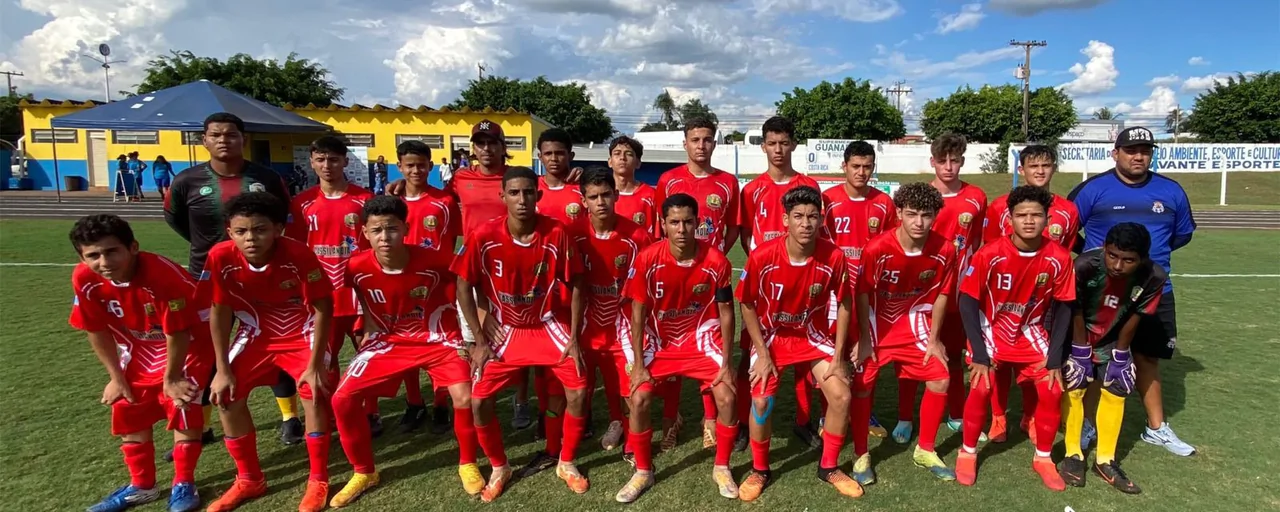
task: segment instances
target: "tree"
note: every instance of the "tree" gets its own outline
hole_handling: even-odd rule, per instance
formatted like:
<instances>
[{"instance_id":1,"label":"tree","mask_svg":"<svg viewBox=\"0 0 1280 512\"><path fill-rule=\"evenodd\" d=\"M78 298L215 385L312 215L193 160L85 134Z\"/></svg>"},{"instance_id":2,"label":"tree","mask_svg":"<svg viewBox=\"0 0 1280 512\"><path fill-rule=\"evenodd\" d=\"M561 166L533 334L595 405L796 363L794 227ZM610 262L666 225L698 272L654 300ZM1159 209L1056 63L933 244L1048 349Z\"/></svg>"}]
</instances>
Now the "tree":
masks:
<instances>
[{"instance_id":1,"label":"tree","mask_svg":"<svg viewBox=\"0 0 1280 512\"><path fill-rule=\"evenodd\" d=\"M718 117L709 106L697 98L688 99L683 103L677 103L670 93L664 89L655 99L651 107L660 114L660 120L646 124L639 129L640 132L675 131L682 130L687 121L696 117L709 119L714 123L719 124Z\"/></svg>"},{"instance_id":2,"label":"tree","mask_svg":"<svg viewBox=\"0 0 1280 512\"><path fill-rule=\"evenodd\" d=\"M282 62L275 59L256 59L246 54L236 54L224 61L209 57L199 57L188 51L171 51L169 56L163 56L150 61L144 80L135 87L139 95L203 79L228 89L276 106L287 104L326 106L341 99L344 91L329 79L329 71L319 63L300 58L293 52Z\"/></svg>"},{"instance_id":3,"label":"tree","mask_svg":"<svg viewBox=\"0 0 1280 512\"><path fill-rule=\"evenodd\" d=\"M1191 113L1183 118L1182 131L1195 133L1199 141L1213 143L1280 143L1280 72L1268 71L1251 76L1241 74L1228 78L1225 83L1217 83L1208 91L1197 96Z\"/></svg>"},{"instance_id":4,"label":"tree","mask_svg":"<svg viewBox=\"0 0 1280 512\"><path fill-rule=\"evenodd\" d=\"M480 110L487 107L497 110L513 109L531 114L567 131L575 142L604 142L613 135L612 121L604 110L593 105L585 86L577 82L562 84L552 83L542 76L530 81L501 77L489 76L478 80L471 80L467 87L449 107L454 108L468 107L474 110Z\"/></svg>"},{"instance_id":5,"label":"tree","mask_svg":"<svg viewBox=\"0 0 1280 512\"><path fill-rule=\"evenodd\" d=\"M678 106L674 99L665 88L655 99L652 106L656 111L660 112L662 116L659 122L664 129L658 129L642 130L643 131L668 131L680 129L676 119L676 113ZM659 123L648 123L654 125Z\"/></svg>"},{"instance_id":6,"label":"tree","mask_svg":"<svg viewBox=\"0 0 1280 512\"><path fill-rule=\"evenodd\" d=\"M739 130L735 130L730 134L725 137L730 142L741 142L745 141L746 135L745 133Z\"/></svg>"},{"instance_id":7,"label":"tree","mask_svg":"<svg viewBox=\"0 0 1280 512\"><path fill-rule=\"evenodd\" d=\"M1182 130L1187 118L1187 113L1179 107L1171 108L1165 118L1164 124L1166 131L1170 133L1177 134Z\"/></svg>"},{"instance_id":8,"label":"tree","mask_svg":"<svg viewBox=\"0 0 1280 512\"><path fill-rule=\"evenodd\" d=\"M642 126L638 131L641 132L652 132L673 131L671 126L668 125L663 122L656 122L652 123L648 123Z\"/></svg>"},{"instance_id":9,"label":"tree","mask_svg":"<svg viewBox=\"0 0 1280 512\"><path fill-rule=\"evenodd\" d=\"M1022 141L1022 90L1014 85L996 86L984 86L977 90L965 85L948 97L931 100L924 106L921 126L927 137L932 139L946 133L956 133L966 136L972 143L996 143ZM1057 140L1078 122L1072 99L1057 88L1047 87L1030 92L1029 141L1052 142Z\"/></svg>"},{"instance_id":10,"label":"tree","mask_svg":"<svg viewBox=\"0 0 1280 512\"><path fill-rule=\"evenodd\" d=\"M705 104L699 98L694 98L687 101L678 108L679 124L679 129L681 129L691 120L697 118L709 119L712 123L719 124L718 116L711 110L710 106Z\"/></svg>"},{"instance_id":11,"label":"tree","mask_svg":"<svg viewBox=\"0 0 1280 512\"><path fill-rule=\"evenodd\" d=\"M788 93L784 92L782 100L776 102L778 115L791 119L796 124L796 137L801 140L812 138L894 140L904 137L906 133L902 113L891 105L880 89L872 86L870 82L846 78L841 82L835 84L824 81L807 90L798 87Z\"/></svg>"},{"instance_id":12,"label":"tree","mask_svg":"<svg viewBox=\"0 0 1280 512\"><path fill-rule=\"evenodd\" d=\"M35 101L31 93L20 95L10 95L0 96L0 139L16 145L18 138L22 137L25 132L22 114L17 104L22 100ZM0 165L8 165L8 162L0 162Z\"/></svg>"},{"instance_id":13,"label":"tree","mask_svg":"<svg viewBox=\"0 0 1280 512\"><path fill-rule=\"evenodd\" d=\"M1117 113L1106 107L1102 107L1093 112L1093 118L1097 120L1117 120L1124 114Z\"/></svg>"}]
</instances>

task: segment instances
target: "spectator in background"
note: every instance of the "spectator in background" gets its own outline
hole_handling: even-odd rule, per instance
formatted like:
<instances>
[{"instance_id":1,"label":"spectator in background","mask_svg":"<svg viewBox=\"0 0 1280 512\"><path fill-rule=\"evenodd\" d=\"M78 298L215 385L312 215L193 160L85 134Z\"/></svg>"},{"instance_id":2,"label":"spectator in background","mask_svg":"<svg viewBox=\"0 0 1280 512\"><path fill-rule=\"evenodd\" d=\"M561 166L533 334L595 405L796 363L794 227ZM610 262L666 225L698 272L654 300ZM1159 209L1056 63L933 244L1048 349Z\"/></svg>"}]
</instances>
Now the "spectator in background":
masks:
<instances>
[{"instance_id":1,"label":"spectator in background","mask_svg":"<svg viewBox=\"0 0 1280 512\"><path fill-rule=\"evenodd\" d=\"M451 180L454 169L450 166L448 158L442 158L439 168L439 173L442 186L446 183Z\"/></svg>"},{"instance_id":2,"label":"spectator in background","mask_svg":"<svg viewBox=\"0 0 1280 512\"><path fill-rule=\"evenodd\" d=\"M117 172L113 202L120 199L127 201L131 201L133 196L129 188L131 183L134 183L128 164L128 157L124 154L117 156Z\"/></svg>"},{"instance_id":3,"label":"spectator in background","mask_svg":"<svg viewBox=\"0 0 1280 512\"><path fill-rule=\"evenodd\" d=\"M388 181L388 165L385 160L385 157L380 155L372 166L374 177L374 183L373 192L378 195L383 195Z\"/></svg>"},{"instance_id":4,"label":"spectator in background","mask_svg":"<svg viewBox=\"0 0 1280 512\"><path fill-rule=\"evenodd\" d=\"M163 202L168 193L168 190L171 184L171 180L174 175L171 165L163 155L159 155L152 165L153 179L157 189Z\"/></svg>"},{"instance_id":5,"label":"spectator in background","mask_svg":"<svg viewBox=\"0 0 1280 512\"><path fill-rule=\"evenodd\" d=\"M139 153L135 151L128 154L128 161L127 165L129 170L132 174L134 180L136 197L139 202L145 199L142 192L143 178L144 171L149 167L139 159Z\"/></svg>"}]
</instances>

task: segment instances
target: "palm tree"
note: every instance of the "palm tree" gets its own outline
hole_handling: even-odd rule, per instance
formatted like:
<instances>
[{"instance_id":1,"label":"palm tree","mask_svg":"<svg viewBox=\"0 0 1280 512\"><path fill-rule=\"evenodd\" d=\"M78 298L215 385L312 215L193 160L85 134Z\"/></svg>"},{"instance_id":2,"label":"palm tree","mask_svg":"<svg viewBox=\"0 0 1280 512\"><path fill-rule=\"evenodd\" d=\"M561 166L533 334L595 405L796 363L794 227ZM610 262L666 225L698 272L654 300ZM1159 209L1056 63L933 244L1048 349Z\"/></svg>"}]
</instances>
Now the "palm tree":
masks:
<instances>
[{"instance_id":1,"label":"palm tree","mask_svg":"<svg viewBox=\"0 0 1280 512\"><path fill-rule=\"evenodd\" d=\"M668 129L673 130L678 128L676 121L676 112L677 106L675 100L665 88L655 99L652 105L654 109L661 113L662 117L661 122L666 125Z\"/></svg>"},{"instance_id":2,"label":"palm tree","mask_svg":"<svg viewBox=\"0 0 1280 512\"><path fill-rule=\"evenodd\" d=\"M1182 126L1186 122L1187 113L1183 111L1180 107L1175 107L1169 111L1165 119L1165 127L1167 131L1174 134L1176 139L1180 131Z\"/></svg>"},{"instance_id":3,"label":"palm tree","mask_svg":"<svg viewBox=\"0 0 1280 512\"><path fill-rule=\"evenodd\" d=\"M1116 113L1107 107L1102 107L1094 111L1093 116L1095 120L1118 120L1123 114Z\"/></svg>"}]
</instances>

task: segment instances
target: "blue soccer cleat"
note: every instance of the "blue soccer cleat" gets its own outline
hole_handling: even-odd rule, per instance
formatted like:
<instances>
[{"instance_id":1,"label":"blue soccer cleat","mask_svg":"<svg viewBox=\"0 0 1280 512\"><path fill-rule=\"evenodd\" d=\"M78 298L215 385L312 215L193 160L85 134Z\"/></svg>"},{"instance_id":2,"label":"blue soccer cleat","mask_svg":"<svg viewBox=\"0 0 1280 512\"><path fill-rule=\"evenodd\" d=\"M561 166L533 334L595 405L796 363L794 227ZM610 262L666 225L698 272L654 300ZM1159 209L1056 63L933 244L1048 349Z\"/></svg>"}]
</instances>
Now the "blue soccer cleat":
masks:
<instances>
[{"instance_id":1,"label":"blue soccer cleat","mask_svg":"<svg viewBox=\"0 0 1280 512\"><path fill-rule=\"evenodd\" d=\"M1080 442L1080 449L1082 453L1087 451L1091 445L1093 445L1097 438L1097 431L1093 424L1087 418L1083 424Z\"/></svg>"},{"instance_id":2,"label":"blue soccer cleat","mask_svg":"<svg viewBox=\"0 0 1280 512\"><path fill-rule=\"evenodd\" d=\"M188 482L182 482L174 485L171 491L168 504L168 512L192 512L200 509L201 501L197 489L194 483Z\"/></svg>"},{"instance_id":3,"label":"blue soccer cleat","mask_svg":"<svg viewBox=\"0 0 1280 512\"><path fill-rule=\"evenodd\" d=\"M913 433L913 423L909 421L904 421L900 420L892 431L891 437L895 443L904 445L908 443L912 437Z\"/></svg>"},{"instance_id":4,"label":"blue soccer cleat","mask_svg":"<svg viewBox=\"0 0 1280 512\"><path fill-rule=\"evenodd\" d=\"M88 508L85 512L118 512L123 511L132 506L153 502L160 498L157 489L139 489L131 485L126 485L117 489L97 504Z\"/></svg>"}]
</instances>

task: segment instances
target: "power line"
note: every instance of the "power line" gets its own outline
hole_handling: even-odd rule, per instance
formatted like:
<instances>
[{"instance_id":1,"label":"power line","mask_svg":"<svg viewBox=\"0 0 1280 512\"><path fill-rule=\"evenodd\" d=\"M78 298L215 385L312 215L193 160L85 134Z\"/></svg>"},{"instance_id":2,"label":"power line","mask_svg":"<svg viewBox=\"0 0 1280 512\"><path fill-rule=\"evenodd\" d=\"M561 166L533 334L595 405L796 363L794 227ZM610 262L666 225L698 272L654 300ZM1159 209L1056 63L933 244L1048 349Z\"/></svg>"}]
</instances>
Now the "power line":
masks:
<instances>
[{"instance_id":1,"label":"power line","mask_svg":"<svg viewBox=\"0 0 1280 512\"><path fill-rule=\"evenodd\" d=\"M910 87L905 88L901 87L906 84L906 80L899 80L894 82L894 88L884 91L889 94L893 94L895 97L895 108L901 112L902 111L901 102L901 98L903 94L907 94L913 92Z\"/></svg>"},{"instance_id":2,"label":"power line","mask_svg":"<svg viewBox=\"0 0 1280 512\"><path fill-rule=\"evenodd\" d=\"M25 76L22 72L10 71L2 71L0 74L6 75L7 87L8 95L11 97L16 95L16 90L12 83L12 79L15 75L20 77Z\"/></svg>"}]
</instances>

